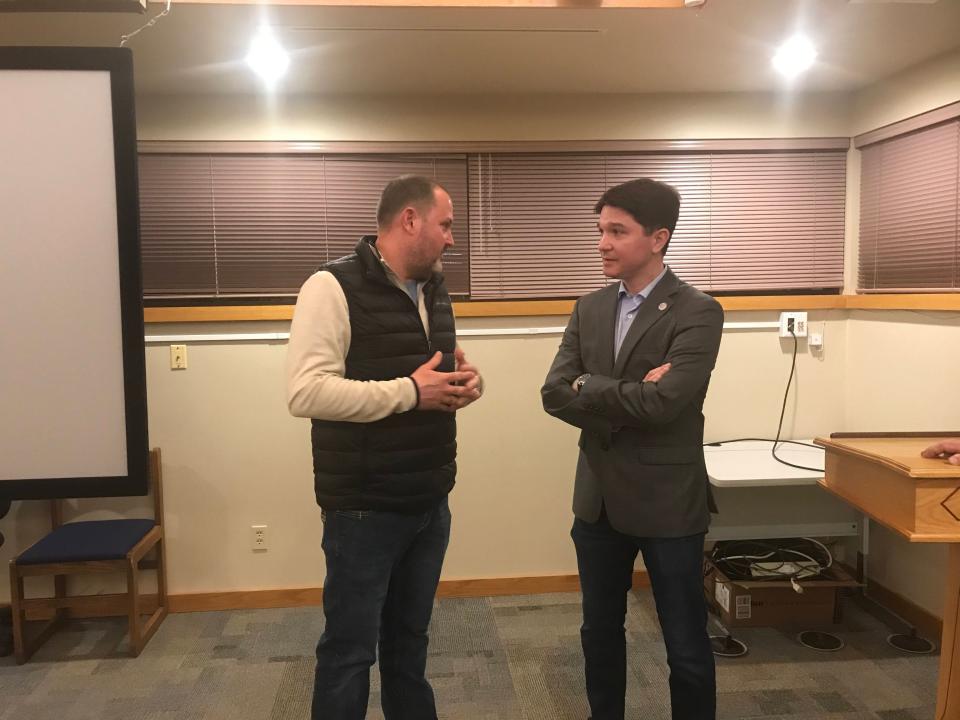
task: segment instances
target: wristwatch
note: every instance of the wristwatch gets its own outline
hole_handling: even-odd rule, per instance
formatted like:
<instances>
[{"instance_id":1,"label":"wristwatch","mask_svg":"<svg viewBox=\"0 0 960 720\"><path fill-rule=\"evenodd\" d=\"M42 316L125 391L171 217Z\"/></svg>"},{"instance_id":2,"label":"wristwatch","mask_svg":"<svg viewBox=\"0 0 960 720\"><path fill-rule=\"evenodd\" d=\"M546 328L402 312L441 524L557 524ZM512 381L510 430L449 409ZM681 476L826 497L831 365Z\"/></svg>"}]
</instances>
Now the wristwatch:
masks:
<instances>
[{"instance_id":1,"label":"wristwatch","mask_svg":"<svg viewBox=\"0 0 960 720\"><path fill-rule=\"evenodd\" d=\"M584 373L579 376L575 379L574 384L575 391L579 394L587 380L591 377L591 373Z\"/></svg>"}]
</instances>

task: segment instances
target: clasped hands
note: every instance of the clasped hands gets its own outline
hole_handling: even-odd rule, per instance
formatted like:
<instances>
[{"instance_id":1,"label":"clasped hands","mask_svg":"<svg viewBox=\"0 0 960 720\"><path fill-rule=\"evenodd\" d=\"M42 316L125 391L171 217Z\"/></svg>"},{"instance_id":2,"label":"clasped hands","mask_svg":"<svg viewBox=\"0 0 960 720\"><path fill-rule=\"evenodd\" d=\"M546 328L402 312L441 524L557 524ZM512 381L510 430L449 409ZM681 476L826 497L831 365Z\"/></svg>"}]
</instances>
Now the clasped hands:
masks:
<instances>
[{"instance_id":1,"label":"clasped hands","mask_svg":"<svg viewBox=\"0 0 960 720\"><path fill-rule=\"evenodd\" d=\"M438 351L426 362L415 370L411 377L417 386L419 397L417 409L453 412L466 406L478 399L481 395L481 379L478 369L467 360L462 350L458 347L455 351L456 369L452 372L436 371L442 360L442 353Z\"/></svg>"}]
</instances>

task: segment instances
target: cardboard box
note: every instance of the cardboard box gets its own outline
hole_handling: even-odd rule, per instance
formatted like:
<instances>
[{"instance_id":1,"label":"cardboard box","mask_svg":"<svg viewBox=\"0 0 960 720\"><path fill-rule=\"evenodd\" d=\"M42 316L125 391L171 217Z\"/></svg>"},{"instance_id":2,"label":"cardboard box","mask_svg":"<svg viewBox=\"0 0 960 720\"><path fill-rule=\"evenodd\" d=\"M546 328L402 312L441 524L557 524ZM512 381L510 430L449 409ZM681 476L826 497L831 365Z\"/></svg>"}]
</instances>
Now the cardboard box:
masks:
<instances>
[{"instance_id":1,"label":"cardboard box","mask_svg":"<svg viewBox=\"0 0 960 720\"><path fill-rule=\"evenodd\" d=\"M706 557L704 569L704 590L708 603L715 610L725 628L770 626L779 627L803 626L807 627L831 624L839 621L839 593L844 589L860 587L859 583L842 568L834 565L818 577L799 581L804 592L798 593L789 581L731 581Z\"/></svg>"}]
</instances>

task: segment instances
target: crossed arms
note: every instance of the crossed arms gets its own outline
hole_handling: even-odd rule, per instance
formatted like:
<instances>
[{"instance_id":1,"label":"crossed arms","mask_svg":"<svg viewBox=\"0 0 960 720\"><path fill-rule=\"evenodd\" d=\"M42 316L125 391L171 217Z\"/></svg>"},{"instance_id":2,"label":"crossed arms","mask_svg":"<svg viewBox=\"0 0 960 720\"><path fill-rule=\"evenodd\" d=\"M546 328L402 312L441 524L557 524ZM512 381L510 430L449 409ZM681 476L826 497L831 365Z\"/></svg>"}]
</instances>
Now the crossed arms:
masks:
<instances>
[{"instance_id":1,"label":"crossed arms","mask_svg":"<svg viewBox=\"0 0 960 720\"><path fill-rule=\"evenodd\" d=\"M560 348L541 390L543 406L548 413L574 426L606 436L623 426L637 426L662 425L676 418L690 403L707 382L718 355L724 312L714 300L705 300L696 307L679 314L676 329L665 357L668 372L660 365L641 379L611 377L595 373L592 368L585 367L581 347L582 329L581 302L577 302L563 337ZM592 373L579 394L570 386L573 379L586 372Z\"/></svg>"}]
</instances>

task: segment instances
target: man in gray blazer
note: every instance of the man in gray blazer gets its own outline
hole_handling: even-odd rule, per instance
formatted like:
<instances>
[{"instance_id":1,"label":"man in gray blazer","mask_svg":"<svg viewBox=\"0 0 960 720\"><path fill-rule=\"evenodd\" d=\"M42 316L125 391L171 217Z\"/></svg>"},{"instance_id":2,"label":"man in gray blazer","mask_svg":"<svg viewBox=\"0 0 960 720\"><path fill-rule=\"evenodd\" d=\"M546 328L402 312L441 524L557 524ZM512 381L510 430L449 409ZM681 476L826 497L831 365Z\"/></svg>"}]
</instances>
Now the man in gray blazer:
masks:
<instances>
[{"instance_id":1,"label":"man in gray blazer","mask_svg":"<svg viewBox=\"0 0 960 720\"><path fill-rule=\"evenodd\" d=\"M543 408L550 414L581 429L573 502L575 518L571 534L576 548L583 601L582 647L584 652L587 693L593 720L623 720L626 680L625 612L635 559L640 551L649 575L667 651L673 720L715 720L715 669L707 631L702 581L702 548L713 505L703 454L703 404L721 340L723 310L717 301L678 279L663 261L679 215L680 197L673 187L650 179L637 179L609 189L597 203L600 253L605 276L621 281L578 299L542 391Z\"/></svg>"}]
</instances>

